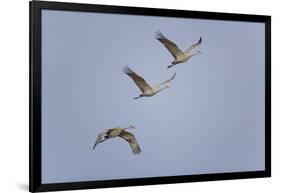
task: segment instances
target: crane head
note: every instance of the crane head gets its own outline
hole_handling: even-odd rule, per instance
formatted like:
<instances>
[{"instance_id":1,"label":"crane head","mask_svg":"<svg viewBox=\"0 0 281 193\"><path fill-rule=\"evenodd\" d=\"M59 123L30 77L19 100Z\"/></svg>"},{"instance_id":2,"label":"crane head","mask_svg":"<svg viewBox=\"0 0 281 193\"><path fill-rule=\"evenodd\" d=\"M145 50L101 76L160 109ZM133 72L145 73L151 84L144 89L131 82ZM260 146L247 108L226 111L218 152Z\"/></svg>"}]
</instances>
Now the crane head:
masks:
<instances>
[{"instance_id":1,"label":"crane head","mask_svg":"<svg viewBox=\"0 0 281 193\"><path fill-rule=\"evenodd\" d=\"M103 133L99 134L93 147L93 151L94 150L96 146L100 143L104 142L107 138L106 139L107 134L106 133Z\"/></svg>"}]
</instances>

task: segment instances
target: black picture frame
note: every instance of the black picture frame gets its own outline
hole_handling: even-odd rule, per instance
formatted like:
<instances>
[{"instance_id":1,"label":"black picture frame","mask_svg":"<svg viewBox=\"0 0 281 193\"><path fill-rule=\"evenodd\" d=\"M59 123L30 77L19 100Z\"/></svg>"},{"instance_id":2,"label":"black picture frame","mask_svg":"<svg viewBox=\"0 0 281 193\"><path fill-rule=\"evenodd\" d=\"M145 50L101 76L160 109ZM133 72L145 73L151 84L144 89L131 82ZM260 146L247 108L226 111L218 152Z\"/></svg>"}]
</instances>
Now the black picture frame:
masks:
<instances>
[{"instance_id":1,"label":"black picture frame","mask_svg":"<svg viewBox=\"0 0 281 193\"><path fill-rule=\"evenodd\" d=\"M223 180L267 177L271 177L271 16L224 13L194 11L174 10L166 9L144 8L116 6L112 6L85 4L56 2L36 1L29 2L30 9L30 117L30 157L29 192L35 192L68 190L115 187L146 185L190 182ZM64 183L42 184L41 179L41 90L41 9L56 10L61 10L110 13L134 15L159 16L168 17L191 18L238 21L258 22L265 23L265 170L261 171L251 171L228 173L220 173L192 175L142 178L99 181L78 182Z\"/></svg>"}]
</instances>

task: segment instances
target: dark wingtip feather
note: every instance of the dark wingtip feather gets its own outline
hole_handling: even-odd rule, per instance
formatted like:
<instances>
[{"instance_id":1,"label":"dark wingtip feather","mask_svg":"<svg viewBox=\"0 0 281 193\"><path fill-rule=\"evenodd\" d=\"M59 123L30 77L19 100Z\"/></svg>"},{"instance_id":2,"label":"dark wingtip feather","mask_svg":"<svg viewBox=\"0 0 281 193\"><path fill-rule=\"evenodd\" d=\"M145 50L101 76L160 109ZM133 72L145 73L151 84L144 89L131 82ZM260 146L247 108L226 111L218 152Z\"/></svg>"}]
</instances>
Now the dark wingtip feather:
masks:
<instances>
[{"instance_id":1,"label":"dark wingtip feather","mask_svg":"<svg viewBox=\"0 0 281 193\"><path fill-rule=\"evenodd\" d=\"M141 150L139 146L137 149L132 152L136 155L139 155L141 152Z\"/></svg>"},{"instance_id":2,"label":"dark wingtip feather","mask_svg":"<svg viewBox=\"0 0 281 193\"><path fill-rule=\"evenodd\" d=\"M159 32L156 32L155 34L155 38L159 40L160 37Z\"/></svg>"},{"instance_id":3,"label":"dark wingtip feather","mask_svg":"<svg viewBox=\"0 0 281 193\"><path fill-rule=\"evenodd\" d=\"M198 43L202 43L202 38L201 36L198 42Z\"/></svg>"},{"instance_id":4,"label":"dark wingtip feather","mask_svg":"<svg viewBox=\"0 0 281 193\"><path fill-rule=\"evenodd\" d=\"M127 74L132 72L132 70L126 65L122 68L122 72Z\"/></svg>"},{"instance_id":5,"label":"dark wingtip feather","mask_svg":"<svg viewBox=\"0 0 281 193\"><path fill-rule=\"evenodd\" d=\"M156 31L155 38L159 40L164 39L165 39L165 37L159 30L157 33Z\"/></svg>"}]
</instances>

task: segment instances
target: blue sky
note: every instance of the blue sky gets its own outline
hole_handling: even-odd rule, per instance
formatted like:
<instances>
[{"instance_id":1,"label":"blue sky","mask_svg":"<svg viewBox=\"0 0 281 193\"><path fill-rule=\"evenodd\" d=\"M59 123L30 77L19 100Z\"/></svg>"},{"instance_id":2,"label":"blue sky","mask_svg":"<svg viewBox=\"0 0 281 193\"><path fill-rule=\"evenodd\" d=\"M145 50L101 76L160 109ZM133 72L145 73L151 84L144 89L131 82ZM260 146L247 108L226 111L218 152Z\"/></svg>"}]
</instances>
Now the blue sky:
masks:
<instances>
[{"instance_id":1,"label":"blue sky","mask_svg":"<svg viewBox=\"0 0 281 193\"><path fill-rule=\"evenodd\" d=\"M264 48L264 24L256 23L141 16L43 10L42 15L42 158L42 183L120 179L131 178L228 172L264 170ZM194 57L184 64L180 64L168 70L167 67L173 59L169 52L154 37L155 32L160 30L166 36L177 43L179 47L185 50L202 36L203 42L201 48L202 54ZM178 73L169 88L152 97L135 100L131 99L141 93L130 78L120 71L126 64L152 84L157 84L171 77L174 72ZM130 147L124 140L118 138L109 140L99 145L92 151L97 134L105 129L120 126L125 127L131 124L135 126L137 130L131 130L135 135L143 152L137 156L132 154Z\"/></svg>"}]
</instances>

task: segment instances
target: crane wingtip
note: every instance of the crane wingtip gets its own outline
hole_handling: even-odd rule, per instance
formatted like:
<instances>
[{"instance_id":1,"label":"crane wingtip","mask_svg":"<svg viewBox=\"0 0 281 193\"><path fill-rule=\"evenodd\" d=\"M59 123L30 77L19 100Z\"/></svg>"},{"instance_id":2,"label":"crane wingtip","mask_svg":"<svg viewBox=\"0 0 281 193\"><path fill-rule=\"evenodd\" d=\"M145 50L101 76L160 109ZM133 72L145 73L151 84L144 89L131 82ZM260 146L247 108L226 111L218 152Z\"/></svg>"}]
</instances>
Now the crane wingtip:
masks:
<instances>
[{"instance_id":1,"label":"crane wingtip","mask_svg":"<svg viewBox=\"0 0 281 193\"><path fill-rule=\"evenodd\" d=\"M129 73L133 71L129 68L130 67L126 65L122 68L122 72L126 74L128 74Z\"/></svg>"},{"instance_id":2,"label":"crane wingtip","mask_svg":"<svg viewBox=\"0 0 281 193\"><path fill-rule=\"evenodd\" d=\"M164 39L166 37L160 32L162 31L157 31L155 34L155 38L158 40Z\"/></svg>"}]
</instances>

